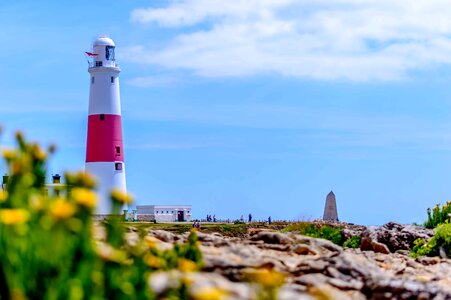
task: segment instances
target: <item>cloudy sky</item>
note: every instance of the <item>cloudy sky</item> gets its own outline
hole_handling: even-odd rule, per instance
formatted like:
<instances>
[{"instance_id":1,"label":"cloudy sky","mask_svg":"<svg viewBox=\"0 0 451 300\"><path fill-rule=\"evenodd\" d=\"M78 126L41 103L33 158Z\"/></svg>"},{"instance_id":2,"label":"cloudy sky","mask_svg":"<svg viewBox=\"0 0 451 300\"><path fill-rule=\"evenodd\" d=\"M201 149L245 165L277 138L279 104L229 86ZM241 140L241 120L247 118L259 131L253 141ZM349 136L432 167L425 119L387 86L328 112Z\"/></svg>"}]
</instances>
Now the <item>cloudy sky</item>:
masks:
<instances>
[{"instance_id":1,"label":"cloudy sky","mask_svg":"<svg viewBox=\"0 0 451 300\"><path fill-rule=\"evenodd\" d=\"M2 145L11 145L13 131L20 128L31 139L47 144L54 141L60 148L48 167L51 173L83 169L87 119L89 79L85 54L97 34L107 34L115 40L117 58L121 68L121 93L128 188L135 195L137 204L192 204L195 217L203 217L208 213L233 220L251 212L257 219L312 219L321 217L327 193L332 189L336 193L340 220L365 224L380 224L392 220L407 223L424 221L426 208L451 199L451 2L442 0L393 1L383 0L268 0L86 1L68 3L61 1L3 1L0 5L0 121L6 130L1 139Z\"/></svg>"}]
</instances>

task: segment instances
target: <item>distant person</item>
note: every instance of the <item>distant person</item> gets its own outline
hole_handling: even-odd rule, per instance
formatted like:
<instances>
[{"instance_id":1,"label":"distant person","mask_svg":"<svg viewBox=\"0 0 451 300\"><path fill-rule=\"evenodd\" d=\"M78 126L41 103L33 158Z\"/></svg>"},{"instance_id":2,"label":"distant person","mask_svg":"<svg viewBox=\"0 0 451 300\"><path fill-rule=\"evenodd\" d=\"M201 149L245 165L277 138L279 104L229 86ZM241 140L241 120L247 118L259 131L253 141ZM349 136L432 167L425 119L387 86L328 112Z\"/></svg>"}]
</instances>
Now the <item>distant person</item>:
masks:
<instances>
[{"instance_id":1,"label":"distant person","mask_svg":"<svg viewBox=\"0 0 451 300\"><path fill-rule=\"evenodd\" d=\"M245 216L241 215L240 220L242 222L244 222L244 217Z\"/></svg>"},{"instance_id":2,"label":"distant person","mask_svg":"<svg viewBox=\"0 0 451 300\"><path fill-rule=\"evenodd\" d=\"M196 226L196 221L194 221L192 225L192 228L196 228L197 224Z\"/></svg>"},{"instance_id":3,"label":"distant person","mask_svg":"<svg viewBox=\"0 0 451 300\"><path fill-rule=\"evenodd\" d=\"M271 222L271 216L269 216L268 219L268 223L270 226Z\"/></svg>"},{"instance_id":4,"label":"distant person","mask_svg":"<svg viewBox=\"0 0 451 300\"><path fill-rule=\"evenodd\" d=\"M252 220L252 216L249 212L248 219L249 224Z\"/></svg>"},{"instance_id":5,"label":"distant person","mask_svg":"<svg viewBox=\"0 0 451 300\"><path fill-rule=\"evenodd\" d=\"M196 227L199 231L201 228L200 220L199 222L198 220Z\"/></svg>"},{"instance_id":6,"label":"distant person","mask_svg":"<svg viewBox=\"0 0 451 300\"><path fill-rule=\"evenodd\" d=\"M216 222L217 220L215 215L213 215L213 222Z\"/></svg>"}]
</instances>

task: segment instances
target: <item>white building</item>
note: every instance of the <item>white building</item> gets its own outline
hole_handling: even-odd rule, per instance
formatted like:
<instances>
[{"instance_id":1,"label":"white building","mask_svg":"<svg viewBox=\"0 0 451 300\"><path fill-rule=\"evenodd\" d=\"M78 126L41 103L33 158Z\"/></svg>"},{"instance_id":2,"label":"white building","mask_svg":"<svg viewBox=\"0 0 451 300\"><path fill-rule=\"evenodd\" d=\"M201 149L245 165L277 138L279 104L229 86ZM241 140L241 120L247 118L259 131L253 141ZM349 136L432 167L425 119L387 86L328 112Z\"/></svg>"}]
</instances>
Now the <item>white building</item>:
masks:
<instances>
[{"instance_id":1,"label":"white building","mask_svg":"<svg viewBox=\"0 0 451 300\"><path fill-rule=\"evenodd\" d=\"M146 221L167 222L187 222L191 221L192 211L192 205L145 205L141 206L136 206L136 219L139 221Z\"/></svg>"}]
</instances>

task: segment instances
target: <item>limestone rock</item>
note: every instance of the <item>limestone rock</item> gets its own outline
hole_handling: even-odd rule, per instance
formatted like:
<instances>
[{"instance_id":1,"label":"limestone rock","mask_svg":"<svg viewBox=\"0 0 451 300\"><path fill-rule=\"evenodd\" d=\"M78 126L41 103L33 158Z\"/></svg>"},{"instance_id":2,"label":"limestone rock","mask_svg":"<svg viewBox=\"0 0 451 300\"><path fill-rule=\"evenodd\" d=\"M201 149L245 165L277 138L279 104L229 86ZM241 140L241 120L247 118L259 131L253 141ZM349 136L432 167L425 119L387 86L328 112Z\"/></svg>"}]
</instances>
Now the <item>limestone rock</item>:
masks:
<instances>
[{"instance_id":1,"label":"limestone rock","mask_svg":"<svg viewBox=\"0 0 451 300\"><path fill-rule=\"evenodd\" d=\"M372 250L376 252L386 253L393 252L400 250L410 250L413 246L414 241L419 238L426 240L433 236L433 230L427 229L412 225L404 225L393 222L390 222L380 227L374 226L367 227L361 234L361 244L360 248L363 250Z\"/></svg>"},{"instance_id":2,"label":"limestone rock","mask_svg":"<svg viewBox=\"0 0 451 300\"><path fill-rule=\"evenodd\" d=\"M353 233L361 232L362 242L362 249L343 249L329 241L296 234L261 230L252 231L246 236L238 238L225 237L220 234L199 232L198 235L204 262L203 270L197 273L181 273L177 270L153 273L149 279L149 284L158 295L163 295L166 290L176 287L182 278L190 282L189 291L193 297L208 295L208 291L220 291L223 295L223 299L256 299L258 285L245 281L245 274L249 269L262 268L279 272L285 275L285 284L278 290L278 299L303 299L307 300L324 299L451 299L451 260L447 258L422 258L412 259L408 254L408 248L415 238L431 236L431 232L412 226L407 226L394 223L388 223L381 227L353 228ZM185 240L189 234L175 234L159 230L151 230L148 234L159 247L167 247ZM136 232L128 232L130 242L136 241Z\"/></svg>"}]
</instances>

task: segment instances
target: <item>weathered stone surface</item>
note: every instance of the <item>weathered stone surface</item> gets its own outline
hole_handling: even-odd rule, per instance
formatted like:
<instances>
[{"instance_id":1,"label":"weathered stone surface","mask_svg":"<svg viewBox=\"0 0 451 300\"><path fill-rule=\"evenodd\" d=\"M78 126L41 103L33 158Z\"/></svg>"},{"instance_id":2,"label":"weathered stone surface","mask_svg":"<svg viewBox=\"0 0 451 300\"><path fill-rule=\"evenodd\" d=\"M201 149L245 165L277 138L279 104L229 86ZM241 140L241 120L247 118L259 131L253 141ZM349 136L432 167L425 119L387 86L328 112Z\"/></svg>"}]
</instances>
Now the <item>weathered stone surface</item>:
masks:
<instances>
[{"instance_id":1,"label":"weathered stone surface","mask_svg":"<svg viewBox=\"0 0 451 300\"><path fill-rule=\"evenodd\" d=\"M427 229L412 225L404 225L393 222L390 222L380 227L374 226L367 227L361 234L361 244L360 248L363 250L372 250L376 252L386 253L401 250L410 250L413 246L414 241L419 238L426 240L433 236L433 230Z\"/></svg>"},{"instance_id":2,"label":"weathered stone surface","mask_svg":"<svg viewBox=\"0 0 451 300\"><path fill-rule=\"evenodd\" d=\"M382 228L362 229L362 235L365 231L370 241L372 251L363 251L359 249L344 249L326 240L271 231L255 231L243 238L230 238L217 234L199 233L200 248L204 259L204 266L202 272L182 275L177 271L154 274L148 282L157 291L163 291L173 285L180 276L188 276L191 283L190 291L194 294L210 289L221 289L224 293L224 299L255 299L256 288L254 284L243 282L244 275L249 268L263 268L277 271L285 274L286 282L279 290L277 299L445 299L451 299L451 259L425 258L411 259L406 249L395 249L409 246L407 242L392 240L396 236L400 238L409 236L409 240L428 232L411 233L415 228L406 230L396 224L390 224ZM166 246L185 240L188 234L178 235L156 231L149 233L158 243ZM133 241L136 237L132 232L129 236ZM391 249L383 241L391 244ZM384 245L380 249L374 246ZM384 239L378 235L382 232Z\"/></svg>"},{"instance_id":3,"label":"weathered stone surface","mask_svg":"<svg viewBox=\"0 0 451 300\"><path fill-rule=\"evenodd\" d=\"M251 236L250 240L255 241L263 241L264 243L271 244L289 244L293 243L293 240L285 234L278 232L274 232L262 231L264 232L259 232L252 236Z\"/></svg>"},{"instance_id":4,"label":"weathered stone surface","mask_svg":"<svg viewBox=\"0 0 451 300\"><path fill-rule=\"evenodd\" d=\"M171 243L176 239L174 234L170 232L162 230L149 230L148 235L152 236L164 242L167 242Z\"/></svg>"},{"instance_id":5,"label":"weathered stone surface","mask_svg":"<svg viewBox=\"0 0 451 300\"><path fill-rule=\"evenodd\" d=\"M361 237L360 235L361 239L360 249L367 251L372 251L386 254L390 253L390 251L388 247L384 244L379 242L379 238L378 233L375 228L377 227L369 227L368 229L362 232Z\"/></svg>"}]
</instances>

